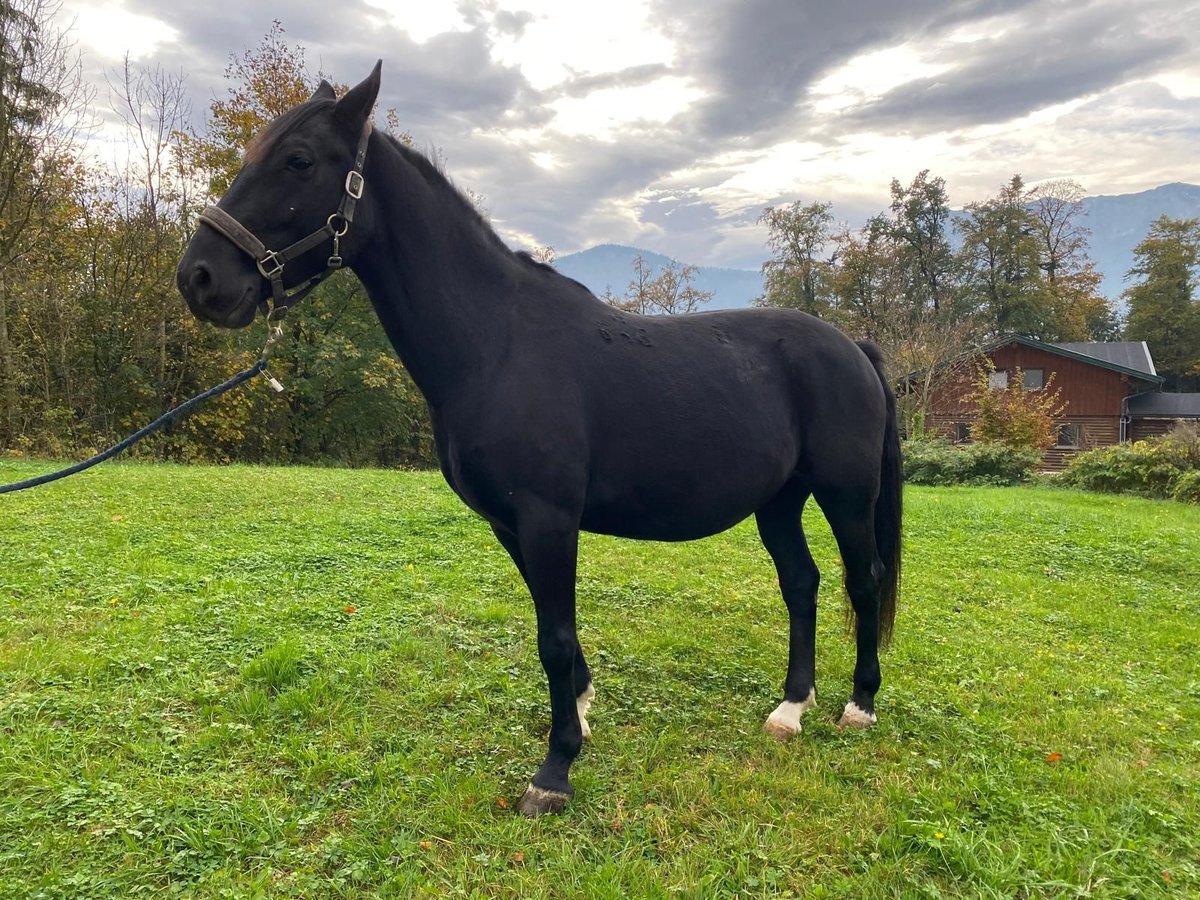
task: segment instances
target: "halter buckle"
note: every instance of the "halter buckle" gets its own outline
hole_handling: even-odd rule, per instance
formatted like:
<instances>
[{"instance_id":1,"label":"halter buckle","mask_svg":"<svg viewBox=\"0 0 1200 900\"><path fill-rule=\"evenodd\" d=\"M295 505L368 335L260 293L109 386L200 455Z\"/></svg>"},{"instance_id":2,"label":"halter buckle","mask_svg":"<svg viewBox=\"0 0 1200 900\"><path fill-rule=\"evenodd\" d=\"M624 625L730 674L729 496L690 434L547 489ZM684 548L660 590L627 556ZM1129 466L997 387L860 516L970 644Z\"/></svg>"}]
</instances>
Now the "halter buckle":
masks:
<instances>
[{"instance_id":1,"label":"halter buckle","mask_svg":"<svg viewBox=\"0 0 1200 900\"><path fill-rule=\"evenodd\" d=\"M285 264L284 261L280 260L276 251L268 251L266 255L260 259L256 260L256 265L263 277L270 281L282 273Z\"/></svg>"},{"instance_id":2,"label":"halter buckle","mask_svg":"<svg viewBox=\"0 0 1200 900\"><path fill-rule=\"evenodd\" d=\"M347 173L345 184L345 191L352 199L357 200L362 198L365 185L365 178L361 173L355 170L352 170Z\"/></svg>"}]
</instances>

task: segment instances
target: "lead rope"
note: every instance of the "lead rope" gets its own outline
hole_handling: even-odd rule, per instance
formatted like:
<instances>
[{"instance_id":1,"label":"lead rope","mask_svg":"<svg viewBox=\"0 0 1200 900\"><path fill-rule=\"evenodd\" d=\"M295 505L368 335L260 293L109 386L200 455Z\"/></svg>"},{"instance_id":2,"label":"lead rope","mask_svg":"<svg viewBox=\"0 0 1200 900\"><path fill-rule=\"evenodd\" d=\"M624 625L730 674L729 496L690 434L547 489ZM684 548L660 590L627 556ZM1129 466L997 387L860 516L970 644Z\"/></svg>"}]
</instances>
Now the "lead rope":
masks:
<instances>
[{"instance_id":1,"label":"lead rope","mask_svg":"<svg viewBox=\"0 0 1200 900\"><path fill-rule=\"evenodd\" d=\"M278 393L284 390L283 385L267 371L268 359L275 345L283 334L279 321L284 313L273 310L267 318L268 334L261 356L255 364L222 383L179 405L112 447L90 458L60 470L22 481L0 486L0 494L15 492L55 481L86 470L119 454L144 438L162 429L176 419L186 414L207 400L222 395L261 374L265 374L271 387Z\"/></svg>"}]
</instances>

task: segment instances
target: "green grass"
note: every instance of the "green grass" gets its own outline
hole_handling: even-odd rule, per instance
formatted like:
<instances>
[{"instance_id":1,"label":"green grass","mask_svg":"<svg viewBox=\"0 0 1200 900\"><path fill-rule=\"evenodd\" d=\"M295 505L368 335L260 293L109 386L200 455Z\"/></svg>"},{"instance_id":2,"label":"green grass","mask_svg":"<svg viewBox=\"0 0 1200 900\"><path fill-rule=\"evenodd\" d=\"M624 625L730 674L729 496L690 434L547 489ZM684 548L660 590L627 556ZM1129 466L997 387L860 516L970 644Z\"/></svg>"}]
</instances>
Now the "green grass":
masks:
<instances>
[{"instance_id":1,"label":"green grass","mask_svg":"<svg viewBox=\"0 0 1200 900\"><path fill-rule=\"evenodd\" d=\"M526 822L510 810L543 754L548 713L529 600L510 562L486 528L430 473L112 465L56 485L0 498L0 895L25 897L236 896L845 896L852 897L1197 895L1200 882L1200 508L1047 489L909 489L905 591L873 730L839 732L834 723L850 691L853 646L844 638L837 560L825 522L810 509L809 536L823 574L818 657L819 703L798 739L781 746L760 731L784 676L786 620L769 563L750 522L709 541L666 546L584 536L579 577L581 635L596 678L593 736L573 770L577 795L565 814ZM0 484L47 468L6 461Z\"/></svg>"}]
</instances>

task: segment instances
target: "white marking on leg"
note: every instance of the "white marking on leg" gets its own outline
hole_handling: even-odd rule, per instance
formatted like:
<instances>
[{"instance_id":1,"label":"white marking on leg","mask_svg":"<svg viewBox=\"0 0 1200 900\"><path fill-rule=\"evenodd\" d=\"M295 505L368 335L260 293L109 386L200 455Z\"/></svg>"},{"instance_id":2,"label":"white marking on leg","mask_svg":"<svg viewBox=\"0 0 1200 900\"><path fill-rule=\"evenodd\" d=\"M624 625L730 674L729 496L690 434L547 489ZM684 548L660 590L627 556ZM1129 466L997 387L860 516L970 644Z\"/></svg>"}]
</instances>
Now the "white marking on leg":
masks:
<instances>
[{"instance_id":1,"label":"white marking on leg","mask_svg":"<svg viewBox=\"0 0 1200 900\"><path fill-rule=\"evenodd\" d=\"M800 719L803 714L816 706L815 689L814 687L802 702L794 702L784 701L771 713L764 725L764 729L778 740L786 740L801 731Z\"/></svg>"},{"instance_id":2,"label":"white marking on leg","mask_svg":"<svg viewBox=\"0 0 1200 900\"><path fill-rule=\"evenodd\" d=\"M851 700L846 706L842 716L838 723L839 727L847 727L866 728L875 724L877 720L875 714L866 712Z\"/></svg>"},{"instance_id":3,"label":"white marking on leg","mask_svg":"<svg viewBox=\"0 0 1200 900\"><path fill-rule=\"evenodd\" d=\"M590 707L592 700L595 695L594 683L590 682L582 693L577 697L577 707L578 715L582 731L582 735L584 739L589 739L591 735L591 731L588 723L585 717Z\"/></svg>"}]
</instances>

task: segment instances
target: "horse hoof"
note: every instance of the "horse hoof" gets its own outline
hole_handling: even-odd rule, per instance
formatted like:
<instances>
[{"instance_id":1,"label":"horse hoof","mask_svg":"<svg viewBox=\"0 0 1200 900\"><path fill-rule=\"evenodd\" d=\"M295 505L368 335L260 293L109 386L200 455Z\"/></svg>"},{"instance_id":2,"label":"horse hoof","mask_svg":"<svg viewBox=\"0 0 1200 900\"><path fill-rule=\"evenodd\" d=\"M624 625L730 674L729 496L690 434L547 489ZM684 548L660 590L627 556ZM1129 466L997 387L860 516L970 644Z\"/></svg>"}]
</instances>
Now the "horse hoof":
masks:
<instances>
[{"instance_id":1,"label":"horse hoof","mask_svg":"<svg viewBox=\"0 0 1200 900\"><path fill-rule=\"evenodd\" d=\"M570 798L568 794L542 789L530 783L518 804L517 810L521 815L532 818L551 813L557 813L563 810Z\"/></svg>"},{"instance_id":2,"label":"horse hoof","mask_svg":"<svg viewBox=\"0 0 1200 900\"><path fill-rule=\"evenodd\" d=\"M856 728L869 728L877 722L875 713L865 711L851 700L846 706L842 716L838 723L839 728L851 727Z\"/></svg>"},{"instance_id":3,"label":"horse hoof","mask_svg":"<svg viewBox=\"0 0 1200 900\"><path fill-rule=\"evenodd\" d=\"M798 702L785 700L772 712L764 724L764 730L773 737L781 741L786 741L801 732L801 717L816 705L815 687L804 700Z\"/></svg>"},{"instance_id":4,"label":"horse hoof","mask_svg":"<svg viewBox=\"0 0 1200 900\"><path fill-rule=\"evenodd\" d=\"M801 732L801 728L798 723L794 725L776 718L776 714L774 713L764 722L764 730L772 737L781 742L785 742Z\"/></svg>"}]
</instances>

